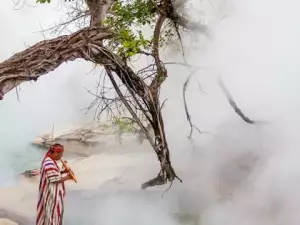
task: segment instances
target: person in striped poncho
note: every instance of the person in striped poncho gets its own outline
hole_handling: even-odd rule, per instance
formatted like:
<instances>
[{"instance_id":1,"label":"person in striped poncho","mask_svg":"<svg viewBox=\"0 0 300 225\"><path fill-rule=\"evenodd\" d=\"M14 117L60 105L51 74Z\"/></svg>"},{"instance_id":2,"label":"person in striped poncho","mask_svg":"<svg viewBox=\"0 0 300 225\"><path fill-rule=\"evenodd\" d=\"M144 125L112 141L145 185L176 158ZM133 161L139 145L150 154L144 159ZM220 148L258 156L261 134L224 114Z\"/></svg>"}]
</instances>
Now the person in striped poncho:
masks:
<instances>
[{"instance_id":1,"label":"person in striped poncho","mask_svg":"<svg viewBox=\"0 0 300 225\"><path fill-rule=\"evenodd\" d=\"M36 225L62 225L63 222L64 202L65 191L66 193L64 182L72 179L66 170L62 172L56 162L58 160L60 160L63 154L64 148L61 144L55 144L51 145L49 150L46 154L42 162L41 169L41 173L39 189L39 197L37 207L37 212Z\"/></svg>"}]
</instances>

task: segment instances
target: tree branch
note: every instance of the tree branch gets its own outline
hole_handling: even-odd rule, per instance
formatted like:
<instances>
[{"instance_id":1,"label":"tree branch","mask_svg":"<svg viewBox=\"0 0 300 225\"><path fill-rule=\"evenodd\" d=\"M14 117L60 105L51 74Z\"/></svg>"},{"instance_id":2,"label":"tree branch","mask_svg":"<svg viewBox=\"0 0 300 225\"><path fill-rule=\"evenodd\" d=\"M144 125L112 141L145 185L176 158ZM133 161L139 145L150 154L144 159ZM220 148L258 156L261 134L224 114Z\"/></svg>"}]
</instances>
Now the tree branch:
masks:
<instances>
[{"instance_id":1,"label":"tree branch","mask_svg":"<svg viewBox=\"0 0 300 225\"><path fill-rule=\"evenodd\" d=\"M90 43L101 41L105 39L112 38L114 34L112 31L106 28L91 27L80 30L70 35L61 36L53 39L42 41L23 51L14 55L0 64L0 96L2 99L4 95L17 86L26 81L36 81L39 77L48 73L54 70L65 62L72 61L76 59L81 58L91 61L87 54L86 55Z\"/></svg>"},{"instance_id":2,"label":"tree branch","mask_svg":"<svg viewBox=\"0 0 300 225\"><path fill-rule=\"evenodd\" d=\"M103 26L106 16L110 8L115 1L116 0L86 0L86 2L88 6L91 17L90 25L96 25Z\"/></svg>"},{"instance_id":3,"label":"tree branch","mask_svg":"<svg viewBox=\"0 0 300 225\"><path fill-rule=\"evenodd\" d=\"M164 66L160 59L159 54L159 42L161 30L163 24L166 18L164 15L159 15L159 17L156 23L155 30L154 28L153 43L153 55L154 57L157 70L157 74L156 75L152 81L150 86L151 88L151 90L157 90L166 78L167 76L167 71Z\"/></svg>"},{"instance_id":4,"label":"tree branch","mask_svg":"<svg viewBox=\"0 0 300 225\"><path fill-rule=\"evenodd\" d=\"M150 143L154 150L156 149L155 144L152 140L149 134L149 133L140 120L129 104L124 97L124 96L120 90L114 78L112 73L108 67L105 67L105 69L118 95L121 99L123 103L129 112L130 112L134 119L136 123L140 126Z\"/></svg>"},{"instance_id":5,"label":"tree branch","mask_svg":"<svg viewBox=\"0 0 300 225\"><path fill-rule=\"evenodd\" d=\"M183 98L185 111L188 123L189 123L190 127L190 132L188 138L191 139L194 127L200 134L202 133L199 128L194 125L193 124L191 120L191 117L189 113L186 101L186 90L191 77L192 77L193 73L187 78L187 79L184 84L183 87Z\"/></svg>"},{"instance_id":6,"label":"tree branch","mask_svg":"<svg viewBox=\"0 0 300 225\"><path fill-rule=\"evenodd\" d=\"M194 31L200 32L206 34L208 36L209 36L209 32L208 27L200 23L194 22L191 21L186 18L183 17L179 15L175 12L171 13L173 14L168 15L168 18L174 21L179 25L189 30Z\"/></svg>"},{"instance_id":7,"label":"tree branch","mask_svg":"<svg viewBox=\"0 0 300 225\"><path fill-rule=\"evenodd\" d=\"M70 35L66 35L49 40L42 41L27 49L21 52L16 54L4 62L0 63L0 99L2 99L4 95L17 86L26 81L35 81L41 76L53 71L63 63L66 62L81 58L98 64L105 65L117 74L123 83L125 83L137 93L140 97L147 98L147 94L144 87L146 86L143 80L136 75L133 70L129 67L118 56L102 46L102 41L114 36L113 32L106 28L93 27L80 30Z\"/></svg>"},{"instance_id":8,"label":"tree branch","mask_svg":"<svg viewBox=\"0 0 300 225\"><path fill-rule=\"evenodd\" d=\"M220 84L221 89L225 95L229 103L236 113L246 122L250 124L255 124L255 121L252 120L246 116L245 115L242 111L237 105L230 93L226 87L222 79L219 76L218 80L219 86Z\"/></svg>"}]
</instances>

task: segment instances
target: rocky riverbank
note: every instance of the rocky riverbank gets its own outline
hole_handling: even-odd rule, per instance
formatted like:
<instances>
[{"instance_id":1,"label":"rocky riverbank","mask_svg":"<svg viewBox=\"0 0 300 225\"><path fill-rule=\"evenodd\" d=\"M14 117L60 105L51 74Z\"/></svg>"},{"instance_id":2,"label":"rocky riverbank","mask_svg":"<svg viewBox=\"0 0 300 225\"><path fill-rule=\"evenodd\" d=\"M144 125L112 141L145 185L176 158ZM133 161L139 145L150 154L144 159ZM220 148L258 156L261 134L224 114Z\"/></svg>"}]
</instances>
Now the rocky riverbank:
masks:
<instances>
[{"instance_id":1,"label":"rocky riverbank","mask_svg":"<svg viewBox=\"0 0 300 225\"><path fill-rule=\"evenodd\" d=\"M77 177L79 183L67 182L66 210L64 219L67 225L98 224L101 219L108 217L104 214L99 219L98 214L104 210L114 211L113 207L119 207L124 201L128 204L129 199L137 198L136 200L141 207L145 207L149 204L156 205L166 187L155 187L148 191L141 190L141 184L157 175L158 169L157 158L150 146L147 142L141 142L137 140L137 135L133 133L125 133L121 144L117 142L115 133L101 133L92 129L85 129L81 128L54 136L53 140L50 140L50 135L43 135L43 138L34 141L33 145L39 147L43 152L49 144L56 142L64 144L66 151L65 158ZM39 168L33 168L26 171L20 175L18 184L12 187L0 189L0 214L3 224L7 224L30 225L34 224L35 219L37 195L39 182ZM172 224L182 224L182 220L190 222L184 224L196 224L195 218L184 214L173 212L162 215L167 219L173 221ZM149 198L154 199L153 203L148 201ZM112 203L115 198L120 202ZM117 212L120 216L125 215L121 212ZM134 208L127 213L135 212ZM173 203L166 201L166 205ZM146 213L147 215L147 209L141 213ZM94 145L90 143L98 143ZM143 220L139 224L143 224Z\"/></svg>"},{"instance_id":2,"label":"rocky riverbank","mask_svg":"<svg viewBox=\"0 0 300 225\"><path fill-rule=\"evenodd\" d=\"M64 159L70 160L82 158L104 153L123 153L119 149L126 148L131 151L135 149L130 147L133 144L140 145L139 152L143 149L145 138L138 130L136 127L132 128L125 127L120 128L120 124L118 125L111 122L102 123L102 124L93 122L84 124L69 130L57 130L53 129L52 132L41 135L30 144L41 151L46 152L51 144L58 143L63 144L65 148ZM39 175L39 168L32 167L21 173L21 175L27 178L31 178Z\"/></svg>"},{"instance_id":3,"label":"rocky riverbank","mask_svg":"<svg viewBox=\"0 0 300 225\"><path fill-rule=\"evenodd\" d=\"M38 148L43 149L47 149L51 144L58 143L63 144L65 148L69 154L74 154L82 156L91 156L89 155L110 151L114 149L119 149L119 145L129 143L136 142L142 145L146 139L142 132L135 126L134 126L128 122L122 125L120 121L117 125L115 122L97 123L91 122L93 123L87 123L66 131L57 131L53 128L52 132L41 135L37 139L32 142L32 145Z\"/></svg>"},{"instance_id":4,"label":"rocky riverbank","mask_svg":"<svg viewBox=\"0 0 300 225\"><path fill-rule=\"evenodd\" d=\"M11 211L6 210L4 209L0 209L0 225L30 225L34 224L34 221L29 219L29 218L22 216Z\"/></svg>"},{"instance_id":5,"label":"rocky riverbank","mask_svg":"<svg viewBox=\"0 0 300 225\"><path fill-rule=\"evenodd\" d=\"M66 186L68 191L66 198L66 214L65 218L66 224L79 225L85 224L81 221L86 221L86 224L99 224L95 222L97 214L94 210L88 210L89 207L99 207L99 214L102 209L109 207L101 204L114 196L121 195L120 199L134 198L143 199L147 199L152 196L156 199L160 199L163 191L166 187L159 188L159 187L153 189L149 192L141 190L141 183L155 175L157 171L156 159L150 148L148 148L149 152L141 151L140 145L131 145L130 149L123 147L119 153L104 153L83 158L79 158L68 161L78 180L78 183L68 182ZM6 218L16 222L16 224L23 225L32 225L35 219L36 203L39 179L39 175L30 178L20 177L19 184L13 187L5 188L0 189L0 210L0 218ZM118 202L114 207L120 207ZM78 207L78 205L84 206L84 208ZM9 222L3 220L4 224ZM178 215L178 220L182 218ZM73 216L76 215L76 220ZM77 211L81 209L81 212Z\"/></svg>"}]
</instances>

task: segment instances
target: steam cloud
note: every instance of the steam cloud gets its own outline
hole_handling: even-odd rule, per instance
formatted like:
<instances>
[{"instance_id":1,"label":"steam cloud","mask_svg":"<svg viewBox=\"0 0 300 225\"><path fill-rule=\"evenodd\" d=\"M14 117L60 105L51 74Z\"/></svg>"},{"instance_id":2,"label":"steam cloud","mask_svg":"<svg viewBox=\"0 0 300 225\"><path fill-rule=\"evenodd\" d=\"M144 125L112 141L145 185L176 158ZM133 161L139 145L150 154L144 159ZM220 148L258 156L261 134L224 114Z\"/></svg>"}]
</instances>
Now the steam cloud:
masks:
<instances>
[{"instance_id":1,"label":"steam cloud","mask_svg":"<svg viewBox=\"0 0 300 225\"><path fill-rule=\"evenodd\" d=\"M194 124L207 133L201 134L194 133L193 142L187 140L189 129L185 117L182 99L182 86L189 73L187 68L172 67L169 71L169 78L163 87L162 98L168 98L163 112L166 120L166 126L173 164L178 174L183 180L183 184L176 183L161 199L163 189L157 188L147 191L138 190L138 184L157 173L158 165L152 152L140 154L139 163L127 168L120 167L117 162L111 162L116 171L112 178L126 169L125 176L120 187L105 185L95 190L87 190L70 193L67 201L69 214L78 215L74 218L65 218L73 224L101 224L105 225L146 224L178 224L172 213L186 213L198 218L198 224L213 225L229 224L234 225L269 225L280 224L299 225L300 196L297 192L300 188L299 144L297 140L300 108L299 78L300 66L298 62L300 49L300 26L299 1L291 0L246 0L214 1L208 2L191 1L186 10L190 10L191 19L205 18L211 29L211 39L207 40L201 36L197 42L191 42L198 36L194 34L184 38L190 46L185 49L188 63L202 67L193 78L187 92L187 100ZM22 94L23 103L8 103L13 97L11 93L0 111L2 121L6 121L5 128L0 129L7 135L17 135L22 137L20 143L24 143L41 131L52 126L51 122L41 122L48 118L52 120L73 122L79 118L73 112L79 108L76 102L66 104L57 98L67 92L67 81L58 92L58 85L65 73L74 74L75 65L67 66L58 69L52 77L46 78L38 84L27 86ZM268 121L263 125L250 125L243 122L230 107L216 82L215 76L221 76L238 104L250 118ZM57 109L53 107L54 101L65 111L59 116L54 116ZM79 82L75 83L70 96L78 95L74 88ZM41 89L46 91L42 98L32 93L42 93ZM148 156L154 161L152 165L142 163L150 160ZM26 132L26 138L20 134L29 129L33 131ZM52 89L49 84L50 80L57 89ZM82 106L87 103L87 99L82 99ZM204 92L199 90L198 80ZM81 64L82 71L88 68ZM122 153L126 154L127 149L123 148ZM99 170L99 179L103 176ZM177 61L179 56L171 59ZM5 149L11 146L8 142ZM24 114L28 121L24 122Z\"/></svg>"}]
</instances>

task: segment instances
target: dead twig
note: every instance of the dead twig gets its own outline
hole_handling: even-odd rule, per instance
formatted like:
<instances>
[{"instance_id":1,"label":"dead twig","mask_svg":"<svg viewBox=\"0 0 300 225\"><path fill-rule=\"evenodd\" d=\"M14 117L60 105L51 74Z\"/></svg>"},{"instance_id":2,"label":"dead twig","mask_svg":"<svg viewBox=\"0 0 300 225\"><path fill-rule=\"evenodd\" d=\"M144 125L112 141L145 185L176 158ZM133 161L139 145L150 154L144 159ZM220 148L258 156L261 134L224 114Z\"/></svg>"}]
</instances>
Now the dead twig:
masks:
<instances>
[{"instance_id":1,"label":"dead twig","mask_svg":"<svg viewBox=\"0 0 300 225\"><path fill-rule=\"evenodd\" d=\"M236 113L247 123L251 124L255 124L255 122L256 121L252 120L246 116L245 115L242 111L237 105L230 93L226 87L222 79L219 76L218 81L218 83L221 88L221 89L226 97L229 103Z\"/></svg>"},{"instance_id":2,"label":"dead twig","mask_svg":"<svg viewBox=\"0 0 300 225\"><path fill-rule=\"evenodd\" d=\"M186 90L189 82L192 76L196 71L193 71L188 77L183 86L183 98L185 111L187 120L190 126L190 132L188 138L191 139L193 131L193 129L196 129L200 134L202 133L199 128L198 128L194 125L193 124L191 120L191 116L189 112L186 100Z\"/></svg>"}]
</instances>

